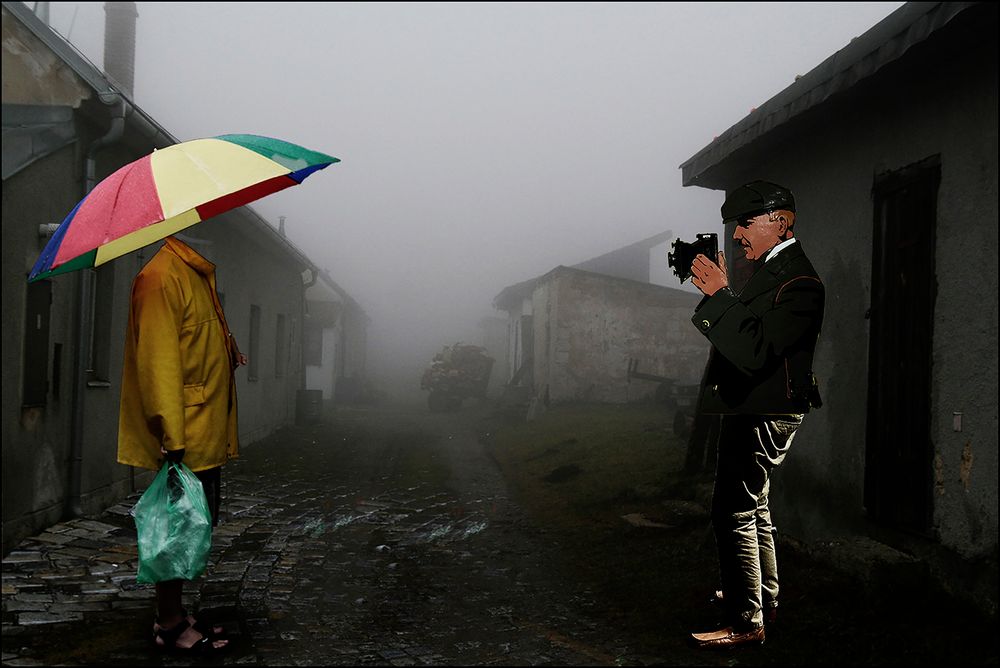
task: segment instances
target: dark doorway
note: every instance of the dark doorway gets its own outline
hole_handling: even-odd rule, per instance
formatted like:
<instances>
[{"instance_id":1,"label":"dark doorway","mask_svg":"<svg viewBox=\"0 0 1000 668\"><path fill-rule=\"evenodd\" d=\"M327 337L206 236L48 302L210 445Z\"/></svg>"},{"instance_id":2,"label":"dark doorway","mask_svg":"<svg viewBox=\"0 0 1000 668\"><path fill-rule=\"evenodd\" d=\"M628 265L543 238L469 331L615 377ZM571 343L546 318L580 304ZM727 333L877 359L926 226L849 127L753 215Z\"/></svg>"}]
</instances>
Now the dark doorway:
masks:
<instances>
[{"instance_id":1,"label":"dark doorway","mask_svg":"<svg viewBox=\"0 0 1000 668\"><path fill-rule=\"evenodd\" d=\"M933 450L930 433L932 340L934 307L937 289L935 270L936 199L941 172L937 155L903 169L876 177L873 193L874 221L871 316L869 355L869 381L865 481L865 507L872 518L885 525L927 534L931 526Z\"/></svg>"},{"instance_id":2,"label":"dark doorway","mask_svg":"<svg viewBox=\"0 0 1000 668\"><path fill-rule=\"evenodd\" d=\"M533 315L522 315L520 321L521 355L522 365L525 360L529 360L533 358L534 337L533 328Z\"/></svg>"}]
</instances>

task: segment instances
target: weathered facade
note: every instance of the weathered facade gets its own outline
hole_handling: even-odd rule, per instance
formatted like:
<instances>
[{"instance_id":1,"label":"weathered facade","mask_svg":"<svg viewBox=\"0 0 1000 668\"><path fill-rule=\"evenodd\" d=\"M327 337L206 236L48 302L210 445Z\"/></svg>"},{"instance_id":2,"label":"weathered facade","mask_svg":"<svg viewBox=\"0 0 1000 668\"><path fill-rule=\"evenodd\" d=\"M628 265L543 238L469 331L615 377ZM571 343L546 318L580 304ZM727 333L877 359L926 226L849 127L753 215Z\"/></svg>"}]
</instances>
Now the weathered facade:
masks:
<instances>
[{"instance_id":1,"label":"weathered facade","mask_svg":"<svg viewBox=\"0 0 1000 668\"><path fill-rule=\"evenodd\" d=\"M617 403L647 399L657 391L658 383L629 376L630 359L639 364L643 374L670 379L680 384L698 384L710 349L705 339L689 323L700 294L651 284L651 250L666 243L673 233L667 231L570 267L560 266L540 277L506 287L494 299L494 307L507 313L506 384L545 402L586 401Z\"/></svg>"},{"instance_id":2,"label":"weathered facade","mask_svg":"<svg viewBox=\"0 0 1000 668\"><path fill-rule=\"evenodd\" d=\"M534 337L533 331L532 296L537 279L531 279L506 288L494 298L494 307L507 313L506 324L506 347L505 356L507 360L504 377L504 384L514 386L530 387L532 382L533 351Z\"/></svg>"},{"instance_id":3,"label":"weathered facade","mask_svg":"<svg viewBox=\"0 0 1000 668\"><path fill-rule=\"evenodd\" d=\"M96 512L145 483L148 475L116 463L119 385L131 279L159 246L147 247L94 270L81 270L28 285L27 275L51 233L51 224L60 222L93 184L123 165L177 140L136 106L125 91L80 56L21 3L3 5L3 176L2 287L4 322L2 423L3 549L64 516ZM304 280L316 267L251 209L243 206L188 230L190 245L216 265L218 286L230 327L251 363L237 372L241 443L247 445L294 419L296 392L305 386L302 346L305 302ZM84 281L91 283L91 299L80 289Z\"/></svg>"},{"instance_id":4,"label":"weathered facade","mask_svg":"<svg viewBox=\"0 0 1000 668\"><path fill-rule=\"evenodd\" d=\"M509 376L509 362L507 358L507 336L508 324L506 319L498 317L487 317L480 320L479 325L482 331L482 337L480 343L486 350L486 354L495 360L492 368L487 391L488 396L496 396L500 393Z\"/></svg>"},{"instance_id":5,"label":"weathered facade","mask_svg":"<svg viewBox=\"0 0 1000 668\"><path fill-rule=\"evenodd\" d=\"M305 361L307 389L321 391L324 403L356 400L362 390L361 383L365 375L368 317L360 305L325 272L320 271L306 292L307 301L305 320Z\"/></svg>"},{"instance_id":6,"label":"weathered facade","mask_svg":"<svg viewBox=\"0 0 1000 668\"><path fill-rule=\"evenodd\" d=\"M900 530L894 536L921 535L968 559L992 559L992 602L996 602L997 506L997 219L998 142L997 7L991 3L908 3L753 112L682 165L684 184L728 191L756 178L785 184L794 192L798 207L795 230L827 287L827 305L815 368L826 405L807 418L791 454L773 485L772 500L787 530L810 538L845 531Z\"/></svg>"},{"instance_id":7,"label":"weathered facade","mask_svg":"<svg viewBox=\"0 0 1000 668\"><path fill-rule=\"evenodd\" d=\"M566 267L558 267L537 280L531 299L534 318L533 369L534 387L537 395L550 402L585 401L621 403L649 398L656 389L656 383L628 378L629 359L640 360L644 373L665 377L681 384L697 383L701 377L708 354L707 340L690 324L690 318L700 297L689 292Z\"/></svg>"}]
</instances>

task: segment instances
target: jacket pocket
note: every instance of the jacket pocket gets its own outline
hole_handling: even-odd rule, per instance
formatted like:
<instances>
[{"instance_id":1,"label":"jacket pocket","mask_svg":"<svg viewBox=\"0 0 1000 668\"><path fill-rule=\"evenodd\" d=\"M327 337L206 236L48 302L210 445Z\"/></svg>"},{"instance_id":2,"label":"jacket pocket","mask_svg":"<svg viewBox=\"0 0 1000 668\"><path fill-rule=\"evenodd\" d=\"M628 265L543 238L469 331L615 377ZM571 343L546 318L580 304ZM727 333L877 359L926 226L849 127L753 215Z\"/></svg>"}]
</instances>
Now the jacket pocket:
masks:
<instances>
[{"instance_id":1,"label":"jacket pocket","mask_svg":"<svg viewBox=\"0 0 1000 668\"><path fill-rule=\"evenodd\" d=\"M192 384L184 386L183 390L184 404L187 407L202 404L205 402L205 393L204 384Z\"/></svg>"},{"instance_id":2,"label":"jacket pocket","mask_svg":"<svg viewBox=\"0 0 1000 668\"><path fill-rule=\"evenodd\" d=\"M771 420L774 431L784 436L791 436L801 426L803 419L803 415L788 415L778 419Z\"/></svg>"}]
</instances>

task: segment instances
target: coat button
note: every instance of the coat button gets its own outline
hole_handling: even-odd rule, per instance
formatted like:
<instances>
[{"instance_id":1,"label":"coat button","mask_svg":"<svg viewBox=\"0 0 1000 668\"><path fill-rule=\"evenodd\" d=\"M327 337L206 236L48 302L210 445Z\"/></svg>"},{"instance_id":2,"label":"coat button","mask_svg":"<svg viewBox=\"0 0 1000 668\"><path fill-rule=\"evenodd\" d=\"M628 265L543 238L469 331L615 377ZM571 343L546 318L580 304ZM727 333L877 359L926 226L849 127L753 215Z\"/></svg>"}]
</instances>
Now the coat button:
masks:
<instances>
[{"instance_id":1,"label":"coat button","mask_svg":"<svg viewBox=\"0 0 1000 668\"><path fill-rule=\"evenodd\" d=\"M706 330L710 328L710 322L707 320L702 320L701 325L702 330Z\"/></svg>"}]
</instances>

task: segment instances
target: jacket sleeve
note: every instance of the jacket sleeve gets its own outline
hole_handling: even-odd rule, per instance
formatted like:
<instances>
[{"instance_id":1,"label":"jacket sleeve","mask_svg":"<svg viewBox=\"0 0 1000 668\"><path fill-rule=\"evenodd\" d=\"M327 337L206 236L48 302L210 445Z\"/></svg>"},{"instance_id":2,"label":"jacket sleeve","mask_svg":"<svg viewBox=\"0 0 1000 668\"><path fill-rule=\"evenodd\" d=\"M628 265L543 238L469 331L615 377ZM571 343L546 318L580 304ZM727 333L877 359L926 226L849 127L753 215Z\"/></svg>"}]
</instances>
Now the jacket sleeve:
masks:
<instances>
[{"instance_id":1,"label":"jacket sleeve","mask_svg":"<svg viewBox=\"0 0 1000 668\"><path fill-rule=\"evenodd\" d=\"M749 376L784 356L788 349L800 343L806 336L818 334L824 306L824 289L820 280L812 276L799 276L788 281L777 289L772 307L761 315L755 313L727 289L721 290L711 297L703 301L692 320L718 351L743 373Z\"/></svg>"},{"instance_id":2,"label":"jacket sleeve","mask_svg":"<svg viewBox=\"0 0 1000 668\"><path fill-rule=\"evenodd\" d=\"M136 365L144 415L151 432L157 435L164 450L174 450L185 448L184 437L185 429L183 368L180 351L180 338L184 311L183 294L176 278L160 273L151 273L138 276L133 288L132 297L134 316L132 335L136 342Z\"/></svg>"}]
</instances>

